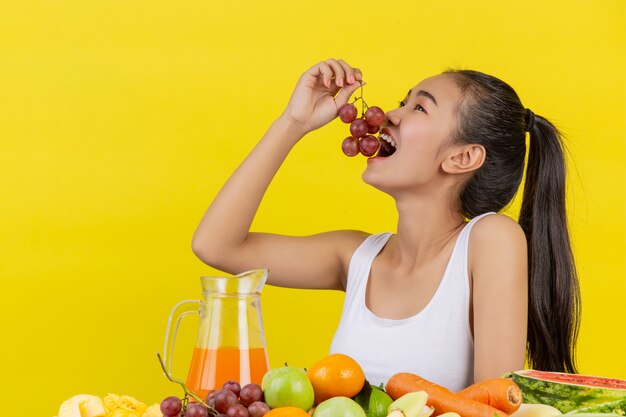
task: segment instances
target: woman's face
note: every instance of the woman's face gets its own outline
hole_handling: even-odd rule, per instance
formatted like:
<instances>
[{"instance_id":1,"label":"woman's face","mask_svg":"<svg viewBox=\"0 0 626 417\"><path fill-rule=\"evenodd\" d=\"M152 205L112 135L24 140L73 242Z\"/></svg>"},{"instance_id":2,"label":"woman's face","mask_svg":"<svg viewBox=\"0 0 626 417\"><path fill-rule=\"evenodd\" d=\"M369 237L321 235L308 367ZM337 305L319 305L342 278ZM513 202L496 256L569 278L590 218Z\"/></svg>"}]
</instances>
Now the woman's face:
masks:
<instances>
[{"instance_id":1,"label":"woman's face","mask_svg":"<svg viewBox=\"0 0 626 417\"><path fill-rule=\"evenodd\" d=\"M362 177L365 182L393 196L404 190L410 190L438 185L438 178L443 178L444 173L441 168L442 162L450 156L451 134L456 127L458 110L461 98L461 92L450 75L442 74L424 80L410 90L402 100L399 107L386 113L386 119L381 132L382 138L386 135L393 139L397 149L391 156L370 158Z\"/></svg>"}]
</instances>

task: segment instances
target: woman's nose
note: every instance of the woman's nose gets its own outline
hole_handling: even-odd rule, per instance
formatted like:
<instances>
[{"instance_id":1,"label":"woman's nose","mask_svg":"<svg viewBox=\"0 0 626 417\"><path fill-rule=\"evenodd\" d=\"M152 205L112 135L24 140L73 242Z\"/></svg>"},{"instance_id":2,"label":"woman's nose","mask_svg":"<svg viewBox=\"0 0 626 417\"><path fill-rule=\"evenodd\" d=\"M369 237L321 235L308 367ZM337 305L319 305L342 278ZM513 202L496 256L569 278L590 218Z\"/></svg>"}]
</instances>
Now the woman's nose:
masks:
<instances>
[{"instance_id":1,"label":"woman's nose","mask_svg":"<svg viewBox=\"0 0 626 417\"><path fill-rule=\"evenodd\" d=\"M401 108L396 108L385 113L385 121L383 124L394 126L397 126L400 122L400 117L399 110L401 110Z\"/></svg>"}]
</instances>

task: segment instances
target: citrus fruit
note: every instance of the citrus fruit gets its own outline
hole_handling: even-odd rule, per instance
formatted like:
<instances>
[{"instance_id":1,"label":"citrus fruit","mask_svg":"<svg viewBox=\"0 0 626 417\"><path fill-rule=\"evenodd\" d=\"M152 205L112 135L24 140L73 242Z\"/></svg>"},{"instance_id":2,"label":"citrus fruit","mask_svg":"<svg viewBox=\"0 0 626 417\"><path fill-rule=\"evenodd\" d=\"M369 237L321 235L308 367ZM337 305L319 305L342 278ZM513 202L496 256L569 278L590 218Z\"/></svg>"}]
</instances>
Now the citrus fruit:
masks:
<instances>
[{"instance_id":1,"label":"citrus fruit","mask_svg":"<svg viewBox=\"0 0 626 417\"><path fill-rule=\"evenodd\" d=\"M365 378L364 373L360 365L352 358L344 354L337 353L329 355L312 365L308 370L308 376L313 386L315 397L315 404L318 404L330 398L342 396L350 398L359 393L365 382Z\"/></svg>"},{"instance_id":2,"label":"citrus fruit","mask_svg":"<svg viewBox=\"0 0 626 417\"><path fill-rule=\"evenodd\" d=\"M340 396L331 398L320 403L314 410L312 417L367 417L363 409L352 399L342 396Z\"/></svg>"},{"instance_id":3,"label":"citrus fruit","mask_svg":"<svg viewBox=\"0 0 626 417\"><path fill-rule=\"evenodd\" d=\"M367 417L384 417L388 415L388 409L389 405L393 402L392 398L382 390L376 387L372 387L372 392L370 396L369 405L367 415Z\"/></svg>"},{"instance_id":4,"label":"citrus fruit","mask_svg":"<svg viewBox=\"0 0 626 417\"><path fill-rule=\"evenodd\" d=\"M307 412L299 408L295 407L288 406L286 407L280 407L272 409L263 416L265 417L310 417Z\"/></svg>"}]
</instances>

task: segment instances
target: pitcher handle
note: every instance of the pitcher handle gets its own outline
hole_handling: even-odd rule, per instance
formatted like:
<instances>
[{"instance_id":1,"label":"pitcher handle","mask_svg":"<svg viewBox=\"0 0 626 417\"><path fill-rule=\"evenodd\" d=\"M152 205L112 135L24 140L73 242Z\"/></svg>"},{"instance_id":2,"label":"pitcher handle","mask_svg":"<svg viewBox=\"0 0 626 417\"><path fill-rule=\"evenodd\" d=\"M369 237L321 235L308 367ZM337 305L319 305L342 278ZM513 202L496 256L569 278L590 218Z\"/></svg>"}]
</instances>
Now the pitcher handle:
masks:
<instances>
[{"instance_id":1,"label":"pitcher handle","mask_svg":"<svg viewBox=\"0 0 626 417\"><path fill-rule=\"evenodd\" d=\"M200 300L183 300L175 305L171 311L168 320L165 337L164 348L163 347L164 356L163 360L167 372L171 375L172 371L172 361L177 333L182 318L193 313L199 314L201 305L202 304ZM196 308L192 309L192 304Z\"/></svg>"}]
</instances>

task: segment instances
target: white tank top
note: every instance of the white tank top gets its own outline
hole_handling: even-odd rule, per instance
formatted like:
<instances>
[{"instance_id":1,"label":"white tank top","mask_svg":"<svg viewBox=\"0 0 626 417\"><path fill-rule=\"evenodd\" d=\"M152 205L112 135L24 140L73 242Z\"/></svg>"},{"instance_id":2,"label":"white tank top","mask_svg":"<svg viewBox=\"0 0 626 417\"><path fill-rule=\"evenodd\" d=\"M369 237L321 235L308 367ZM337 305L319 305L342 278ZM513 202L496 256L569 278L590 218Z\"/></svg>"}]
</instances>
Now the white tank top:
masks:
<instances>
[{"instance_id":1,"label":"white tank top","mask_svg":"<svg viewBox=\"0 0 626 417\"><path fill-rule=\"evenodd\" d=\"M429 303L419 312L413 316L398 320L378 317L367 308L365 301L366 287L372 263L392 234L386 233L371 235L357 248L352 257L349 266L345 299L341 319L332 341L330 352L348 354L361 365L369 382L374 385L386 384L391 375L400 372L413 373L456 392L473 383L473 359L474 351L469 319L470 295L467 262L469 236L472 226L482 217L492 213L486 213L473 219L463 228L456 241L441 282Z\"/></svg>"}]
</instances>

